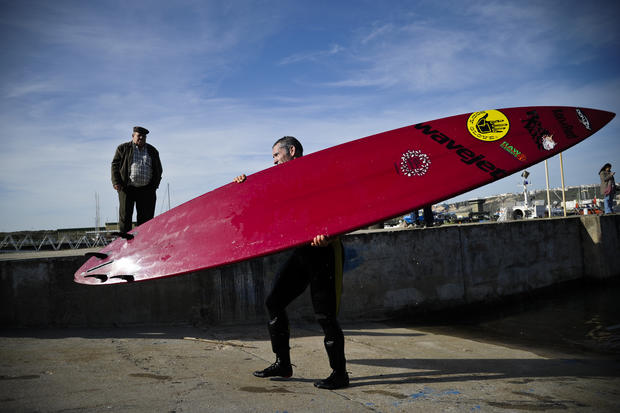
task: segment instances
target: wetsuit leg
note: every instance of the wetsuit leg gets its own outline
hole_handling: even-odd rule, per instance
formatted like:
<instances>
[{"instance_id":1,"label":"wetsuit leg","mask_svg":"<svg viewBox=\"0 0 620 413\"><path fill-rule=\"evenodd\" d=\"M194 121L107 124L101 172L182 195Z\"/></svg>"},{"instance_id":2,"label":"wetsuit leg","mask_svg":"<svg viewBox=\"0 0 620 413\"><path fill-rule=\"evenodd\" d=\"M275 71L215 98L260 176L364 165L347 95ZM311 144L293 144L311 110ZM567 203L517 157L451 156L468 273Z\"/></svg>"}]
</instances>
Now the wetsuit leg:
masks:
<instances>
[{"instance_id":1,"label":"wetsuit leg","mask_svg":"<svg viewBox=\"0 0 620 413\"><path fill-rule=\"evenodd\" d=\"M271 317L268 323L268 328L273 352L277 355L277 357L286 361L290 362L289 347L290 332L289 323L286 312L284 311L275 316Z\"/></svg>"},{"instance_id":2,"label":"wetsuit leg","mask_svg":"<svg viewBox=\"0 0 620 413\"><path fill-rule=\"evenodd\" d=\"M325 334L324 340L324 344L328 357L330 366L336 373L346 373L346 362L344 350L344 335L340 326L336 318L334 317L326 317L318 320Z\"/></svg>"},{"instance_id":3,"label":"wetsuit leg","mask_svg":"<svg viewBox=\"0 0 620 413\"><path fill-rule=\"evenodd\" d=\"M277 274L271 291L267 298L266 303L270 319L268 327L272 344L272 348L278 357L289 357L289 345L290 329L287 315L285 310L289 303L302 293L307 287L309 283L309 279L305 259L305 247L301 247L294 251Z\"/></svg>"},{"instance_id":4,"label":"wetsuit leg","mask_svg":"<svg viewBox=\"0 0 620 413\"><path fill-rule=\"evenodd\" d=\"M346 373L346 361L344 353L344 336L341 328L337 320L339 309L342 286L342 272L343 256L342 243L335 241L329 247L317 248L316 255L313 260L311 283L312 300L316 316L325 334L324 343L332 369L339 373Z\"/></svg>"}]
</instances>

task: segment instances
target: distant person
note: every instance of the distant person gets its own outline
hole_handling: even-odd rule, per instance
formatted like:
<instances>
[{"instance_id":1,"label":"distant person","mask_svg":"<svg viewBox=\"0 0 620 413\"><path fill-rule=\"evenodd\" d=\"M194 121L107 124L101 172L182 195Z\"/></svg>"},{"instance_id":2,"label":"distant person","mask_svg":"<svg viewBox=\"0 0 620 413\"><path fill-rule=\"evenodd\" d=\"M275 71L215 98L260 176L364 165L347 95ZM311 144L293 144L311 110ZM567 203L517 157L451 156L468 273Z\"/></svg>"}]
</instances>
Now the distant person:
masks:
<instances>
[{"instance_id":1,"label":"distant person","mask_svg":"<svg viewBox=\"0 0 620 413\"><path fill-rule=\"evenodd\" d=\"M119 232L126 233L132 229L132 218L135 203L137 213L137 224L140 225L154 217L156 202L156 190L159 186L163 170L158 151L151 145L146 143L146 137L149 131L141 126L133 127L132 140L118 146L111 164L111 176L113 187L118 192L119 200Z\"/></svg>"},{"instance_id":2,"label":"distant person","mask_svg":"<svg viewBox=\"0 0 620 413\"><path fill-rule=\"evenodd\" d=\"M417 210L412 211L410 216L411 216L412 225L416 228L419 224L419 209L415 209Z\"/></svg>"},{"instance_id":3,"label":"distant person","mask_svg":"<svg viewBox=\"0 0 620 413\"><path fill-rule=\"evenodd\" d=\"M271 341L272 349L276 356L276 361L266 369L254 372L256 377L292 377L289 342L290 332L289 323L285 308L310 285L313 308L325 335L324 342L332 372L328 378L314 382L315 387L326 389L335 389L347 387L349 383L344 350L344 335L337 318L339 308L342 282L343 247L339 238L331 238L319 233L309 244L296 248L275 277L273 287L266 300L269 317L268 329ZM272 148L273 160L276 165L290 161L303 155L303 147L295 137L286 136L276 141ZM234 182L241 183L246 180L246 175L235 177Z\"/></svg>"},{"instance_id":4,"label":"distant person","mask_svg":"<svg viewBox=\"0 0 620 413\"><path fill-rule=\"evenodd\" d=\"M432 227L434 224L434 218L433 214L432 207L431 205L425 205L423 209L423 214L424 222L426 227Z\"/></svg>"},{"instance_id":5,"label":"distant person","mask_svg":"<svg viewBox=\"0 0 620 413\"><path fill-rule=\"evenodd\" d=\"M604 214L613 213L614 203L614 199L616 191L615 178L614 179L615 172L611 172L612 165L610 163L606 163L601 169L599 173L601 183L600 185L601 193L604 197Z\"/></svg>"},{"instance_id":6,"label":"distant person","mask_svg":"<svg viewBox=\"0 0 620 413\"><path fill-rule=\"evenodd\" d=\"M429 227L434 226L434 219L431 205L425 205L423 208L423 218L424 226ZM417 209L412 212L412 220L415 226L422 225L419 218L419 210Z\"/></svg>"}]
</instances>

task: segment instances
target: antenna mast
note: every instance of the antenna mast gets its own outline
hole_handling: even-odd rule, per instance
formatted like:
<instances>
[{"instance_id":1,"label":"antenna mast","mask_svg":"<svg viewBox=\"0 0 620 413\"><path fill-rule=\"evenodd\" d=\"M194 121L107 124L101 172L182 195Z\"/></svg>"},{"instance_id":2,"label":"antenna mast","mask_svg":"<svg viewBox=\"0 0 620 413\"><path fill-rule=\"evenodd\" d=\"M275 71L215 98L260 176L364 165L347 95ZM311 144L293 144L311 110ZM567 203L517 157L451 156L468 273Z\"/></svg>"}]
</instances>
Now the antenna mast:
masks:
<instances>
[{"instance_id":1,"label":"antenna mast","mask_svg":"<svg viewBox=\"0 0 620 413\"><path fill-rule=\"evenodd\" d=\"M95 231L97 235L99 233L100 221L100 211L99 196L97 192L95 192L96 213L95 218Z\"/></svg>"}]
</instances>

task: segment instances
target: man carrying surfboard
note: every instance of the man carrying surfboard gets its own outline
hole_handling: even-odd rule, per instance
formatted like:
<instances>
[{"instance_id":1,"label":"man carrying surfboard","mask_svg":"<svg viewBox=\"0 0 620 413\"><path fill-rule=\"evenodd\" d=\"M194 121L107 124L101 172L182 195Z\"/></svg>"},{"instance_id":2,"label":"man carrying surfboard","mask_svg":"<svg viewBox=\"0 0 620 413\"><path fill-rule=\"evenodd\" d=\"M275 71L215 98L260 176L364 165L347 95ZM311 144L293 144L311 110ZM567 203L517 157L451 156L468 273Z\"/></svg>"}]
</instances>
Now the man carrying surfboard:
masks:
<instances>
[{"instance_id":1,"label":"man carrying surfboard","mask_svg":"<svg viewBox=\"0 0 620 413\"><path fill-rule=\"evenodd\" d=\"M339 238L331 239L320 233L309 244L296 248L277 274L271 291L267 298L266 303L270 319L268 326L272 349L276 356L276 361L264 370L254 371L256 377L292 377L289 342L290 330L286 307L310 285L312 301L315 313L325 335L324 344L332 371L330 376L313 384L318 388L333 389L347 387L349 382L344 351L344 335L337 320L342 284L343 247ZM276 165L290 161L303 155L303 147L295 137L285 136L277 141L272 147L273 160ZM246 175L240 175L233 180L239 184L246 180Z\"/></svg>"}]
</instances>

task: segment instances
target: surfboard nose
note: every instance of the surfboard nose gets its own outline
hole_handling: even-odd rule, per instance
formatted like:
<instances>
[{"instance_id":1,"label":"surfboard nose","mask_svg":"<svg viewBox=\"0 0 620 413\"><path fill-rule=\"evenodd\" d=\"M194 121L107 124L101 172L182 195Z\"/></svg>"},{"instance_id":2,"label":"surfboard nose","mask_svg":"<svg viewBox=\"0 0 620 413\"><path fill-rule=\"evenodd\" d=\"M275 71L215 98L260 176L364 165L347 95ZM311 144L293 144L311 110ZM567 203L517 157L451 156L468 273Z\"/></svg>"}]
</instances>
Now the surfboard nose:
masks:
<instances>
[{"instance_id":1,"label":"surfboard nose","mask_svg":"<svg viewBox=\"0 0 620 413\"><path fill-rule=\"evenodd\" d=\"M602 128L613 119L616 115L615 113L607 111L595 109L585 108L582 109L578 108L576 110L578 118L581 123L590 133L590 134L594 133Z\"/></svg>"}]
</instances>

